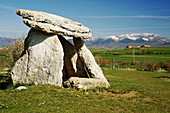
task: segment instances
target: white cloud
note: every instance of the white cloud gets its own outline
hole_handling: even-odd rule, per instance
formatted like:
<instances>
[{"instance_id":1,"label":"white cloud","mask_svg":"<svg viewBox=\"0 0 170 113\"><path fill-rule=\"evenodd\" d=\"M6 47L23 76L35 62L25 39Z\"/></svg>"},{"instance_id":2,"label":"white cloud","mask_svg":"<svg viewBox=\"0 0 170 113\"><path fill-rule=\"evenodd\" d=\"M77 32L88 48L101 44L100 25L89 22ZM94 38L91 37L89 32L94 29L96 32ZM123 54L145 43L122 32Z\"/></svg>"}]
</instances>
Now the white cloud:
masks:
<instances>
[{"instance_id":1,"label":"white cloud","mask_svg":"<svg viewBox=\"0 0 170 113\"><path fill-rule=\"evenodd\" d=\"M166 19L170 19L170 16L77 16L80 18L87 18L96 19L100 19L105 18L103 19L116 18L157 18Z\"/></svg>"},{"instance_id":2,"label":"white cloud","mask_svg":"<svg viewBox=\"0 0 170 113\"><path fill-rule=\"evenodd\" d=\"M0 3L0 8L12 11L16 11L18 8L12 6L2 5Z\"/></svg>"}]
</instances>

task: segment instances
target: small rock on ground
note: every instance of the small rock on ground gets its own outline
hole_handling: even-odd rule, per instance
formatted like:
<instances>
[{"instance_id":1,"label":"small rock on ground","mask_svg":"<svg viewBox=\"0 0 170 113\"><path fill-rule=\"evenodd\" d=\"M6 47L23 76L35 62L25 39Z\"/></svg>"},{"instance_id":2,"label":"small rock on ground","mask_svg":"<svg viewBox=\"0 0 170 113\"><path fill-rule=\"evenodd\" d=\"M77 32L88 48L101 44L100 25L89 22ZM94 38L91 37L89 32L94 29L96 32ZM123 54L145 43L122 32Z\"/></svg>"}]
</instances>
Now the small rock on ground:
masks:
<instances>
[{"instance_id":1,"label":"small rock on ground","mask_svg":"<svg viewBox=\"0 0 170 113\"><path fill-rule=\"evenodd\" d=\"M16 88L18 90L27 89L25 86L20 86Z\"/></svg>"}]
</instances>

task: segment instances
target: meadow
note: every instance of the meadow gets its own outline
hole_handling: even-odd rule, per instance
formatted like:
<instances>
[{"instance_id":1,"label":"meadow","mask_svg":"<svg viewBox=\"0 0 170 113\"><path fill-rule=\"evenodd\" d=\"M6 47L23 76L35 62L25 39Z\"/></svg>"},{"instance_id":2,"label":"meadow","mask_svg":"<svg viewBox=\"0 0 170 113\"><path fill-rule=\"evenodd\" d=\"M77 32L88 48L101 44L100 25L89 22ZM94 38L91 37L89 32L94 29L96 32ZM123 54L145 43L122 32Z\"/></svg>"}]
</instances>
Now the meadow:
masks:
<instances>
[{"instance_id":1,"label":"meadow","mask_svg":"<svg viewBox=\"0 0 170 113\"><path fill-rule=\"evenodd\" d=\"M144 52L147 53L148 51L153 52L162 53L166 53L170 54L170 47L150 47L148 48L136 48L134 49L136 53L140 53ZM105 50L99 49L101 50L97 49L91 49L92 54L93 53L97 52L101 54L104 53L123 53L121 54L132 53L133 51L133 49L129 48L131 49L128 49L124 48L126 49L115 50L111 50L107 49Z\"/></svg>"},{"instance_id":2,"label":"meadow","mask_svg":"<svg viewBox=\"0 0 170 113\"><path fill-rule=\"evenodd\" d=\"M160 113L169 112L170 106L169 101L170 103L170 73L145 72L141 71L117 70L113 70L108 68L103 68L103 71L111 86L111 87L107 89L103 88L84 91L78 91L72 88L62 88L50 85L26 85L27 89L19 91L14 88L17 87L10 84L10 72L0 74L0 112L4 113L23 112L86 112L84 113L104 112L108 113L113 112L145 112Z\"/></svg>"},{"instance_id":3,"label":"meadow","mask_svg":"<svg viewBox=\"0 0 170 113\"><path fill-rule=\"evenodd\" d=\"M94 55L96 59L96 60L101 58L109 61L112 62L113 58L116 65L118 65L117 62L123 62L128 65L131 65L134 60L136 62L136 66L135 68L139 67L140 64L144 62L146 62L144 63L150 62L154 63L158 65L161 65L162 62L170 62L170 47L153 47L149 48L142 48L130 49L114 50L99 50L93 49L91 50ZM111 65L111 64L112 63L108 64Z\"/></svg>"},{"instance_id":4,"label":"meadow","mask_svg":"<svg viewBox=\"0 0 170 113\"><path fill-rule=\"evenodd\" d=\"M139 62L140 61L152 61L156 63L162 62L165 61L170 61L170 55L135 55L135 60ZM108 60L112 60L113 59L117 61L121 61L122 60L127 62L130 63L132 62L132 56L134 55L119 55L105 54L100 54L101 57ZM99 56L95 55L93 55L97 58Z\"/></svg>"},{"instance_id":5,"label":"meadow","mask_svg":"<svg viewBox=\"0 0 170 113\"><path fill-rule=\"evenodd\" d=\"M78 90L71 88L61 88L56 86L50 85L44 85L22 84L28 88L25 90L16 90L17 85L13 85L11 80L10 73L11 68L8 67L10 62L6 58L3 52L0 52L0 58L1 64L5 64L0 69L0 113L13 113L17 112L21 113L26 112L30 113L35 112L67 112L72 113L76 112L89 113L100 112L104 113L117 112L138 112L143 113L147 112L154 113L165 113L170 112L170 74L167 72L158 72L130 70L114 69L114 70L107 67L102 67L103 72L105 76L111 85L108 89L104 88L100 88L88 90ZM107 54L107 57L112 54ZM166 56L169 57L169 55Z\"/></svg>"}]
</instances>

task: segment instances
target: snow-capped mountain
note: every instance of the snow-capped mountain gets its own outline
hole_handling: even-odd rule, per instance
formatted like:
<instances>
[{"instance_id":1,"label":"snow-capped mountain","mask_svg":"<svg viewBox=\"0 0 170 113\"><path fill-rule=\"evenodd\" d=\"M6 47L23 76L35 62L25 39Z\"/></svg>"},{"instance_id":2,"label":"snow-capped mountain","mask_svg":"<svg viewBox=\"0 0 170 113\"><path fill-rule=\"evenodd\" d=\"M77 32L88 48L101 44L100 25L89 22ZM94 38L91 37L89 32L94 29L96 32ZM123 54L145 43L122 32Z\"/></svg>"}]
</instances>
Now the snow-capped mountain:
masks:
<instances>
[{"instance_id":1,"label":"snow-capped mountain","mask_svg":"<svg viewBox=\"0 0 170 113\"><path fill-rule=\"evenodd\" d=\"M166 38L159 35L158 35L151 33L134 33L132 34L127 34L116 36L112 35L114 36L100 37L93 37L90 39L88 39L84 40L87 46L90 47L94 46L101 47L113 48L113 46L117 48L118 47L119 47L118 49L126 47L128 45L150 45L154 47L165 46L163 47L167 46L170 47L170 38ZM9 44L9 41L7 40L15 41L15 39L6 38L2 37L0 37L0 46L7 45ZM72 39L69 39L69 41L73 43Z\"/></svg>"},{"instance_id":2,"label":"snow-capped mountain","mask_svg":"<svg viewBox=\"0 0 170 113\"><path fill-rule=\"evenodd\" d=\"M114 36L100 37L93 38L92 42L93 41L96 41L100 39L100 40L103 39L101 40L106 40L111 39L117 42L127 39L134 41L139 40L139 39L145 41L152 41L156 39L162 39L162 37L165 41L164 37L158 35L151 33L153 34L149 33L134 33L132 34L127 34L116 36L112 35Z\"/></svg>"},{"instance_id":3,"label":"snow-capped mountain","mask_svg":"<svg viewBox=\"0 0 170 113\"><path fill-rule=\"evenodd\" d=\"M106 37L97 37L86 40L85 41L87 44L88 42L91 43L92 42L94 44L105 44L110 43L108 44L113 43L114 43L119 41L119 37L115 36L108 36Z\"/></svg>"},{"instance_id":4,"label":"snow-capped mountain","mask_svg":"<svg viewBox=\"0 0 170 113\"><path fill-rule=\"evenodd\" d=\"M92 41L105 40L112 39L110 40L118 41L119 39L119 37L112 35L114 36L101 37L95 37L90 39L86 39L86 41Z\"/></svg>"},{"instance_id":5,"label":"snow-capped mountain","mask_svg":"<svg viewBox=\"0 0 170 113\"><path fill-rule=\"evenodd\" d=\"M119 39L118 37L113 35L114 36L109 36L103 38L107 39L111 39L117 42Z\"/></svg>"},{"instance_id":6,"label":"snow-capped mountain","mask_svg":"<svg viewBox=\"0 0 170 113\"><path fill-rule=\"evenodd\" d=\"M170 38L166 38L159 35L158 35L151 33L133 33L131 34L127 34L116 36L112 35L114 36L101 37L97 37L87 40L85 40L85 43L88 45L95 45L108 46L106 47L111 46L123 44L125 45L130 44L136 45L147 44L154 46L158 46L165 45L165 44L170 46Z\"/></svg>"},{"instance_id":7,"label":"snow-capped mountain","mask_svg":"<svg viewBox=\"0 0 170 113\"><path fill-rule=\"evenodd\" d=\"M117 36L120 37L120 40L124 40L122 39L127 38L131 40L135 40L134 41L140 38L141 38L146 41L147 41L154 39L154 37L156 37L160 36L152 33L131 33L133 34L128 34ZM150 40L148 40L148 39L149 39Z\"/></svg>"}]
</instances>

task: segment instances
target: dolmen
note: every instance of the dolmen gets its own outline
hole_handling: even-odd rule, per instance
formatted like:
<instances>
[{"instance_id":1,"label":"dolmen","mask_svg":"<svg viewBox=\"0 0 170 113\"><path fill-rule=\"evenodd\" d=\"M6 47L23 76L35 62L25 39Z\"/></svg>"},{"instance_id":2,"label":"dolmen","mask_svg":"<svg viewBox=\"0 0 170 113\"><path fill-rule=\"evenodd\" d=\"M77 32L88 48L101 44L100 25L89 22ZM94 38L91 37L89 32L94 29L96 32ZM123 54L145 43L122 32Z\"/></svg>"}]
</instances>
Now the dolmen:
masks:
<instances>
[{"instance_id":1,"label":"dolmen","mask_svg":"<svg viewBox=\"0 0 170 113\"><path fill-rule=\"evenodd\" d=\"M110 86L101 69L95 61L94 57L90 51L86 46L82 39L89 39L92 35L90 29L81 24L77 22L72 21L63 17L43 12L21 9L16 11L16 14L23 17L23 22L31 28L25 40L24 49L20 59L17 61L12 69L11 74L13 84L33 84L31 83L38 84L47 84L54 85L62 87L64 86L69 87L73 87L79 89L89 89L99 87L106 87L106 88ZM66 40L63 36L73 37L73 44Z\"/></svg>"}]
</instances>

